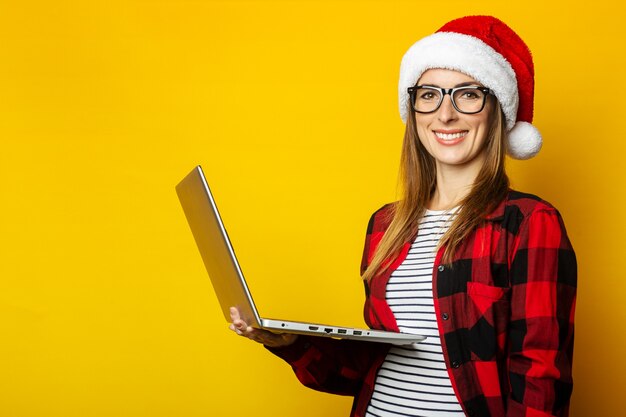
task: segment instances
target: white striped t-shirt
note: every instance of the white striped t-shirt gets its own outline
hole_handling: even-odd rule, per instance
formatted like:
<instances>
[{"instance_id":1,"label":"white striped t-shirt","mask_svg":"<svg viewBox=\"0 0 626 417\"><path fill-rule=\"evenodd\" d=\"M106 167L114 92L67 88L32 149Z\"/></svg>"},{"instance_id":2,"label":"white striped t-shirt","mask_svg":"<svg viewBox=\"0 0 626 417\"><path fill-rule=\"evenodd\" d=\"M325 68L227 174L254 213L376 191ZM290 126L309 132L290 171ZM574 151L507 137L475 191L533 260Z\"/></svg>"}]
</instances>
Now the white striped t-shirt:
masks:
<instances>
[{"instance_id":1,"label":"white striped t-shirt","mask_svg":"<svg viewBox=\"0 0 626 417\"><path fill-rule=\"evenodd\" d=\"M366 413L368 417L414 416L435 417L460 417L464 415L452 387L446 368L441 346L434 308L432 288L432 273L438 242L447 229L454 216L455 209L443 211L427 210L419 225L418 234L402 264L391 274L386 290L386 299L395 317L401 332L418 334L428 336L425 341L413 345L392 347L378 373L372 397Z\"/></svg>"}]
</instances>

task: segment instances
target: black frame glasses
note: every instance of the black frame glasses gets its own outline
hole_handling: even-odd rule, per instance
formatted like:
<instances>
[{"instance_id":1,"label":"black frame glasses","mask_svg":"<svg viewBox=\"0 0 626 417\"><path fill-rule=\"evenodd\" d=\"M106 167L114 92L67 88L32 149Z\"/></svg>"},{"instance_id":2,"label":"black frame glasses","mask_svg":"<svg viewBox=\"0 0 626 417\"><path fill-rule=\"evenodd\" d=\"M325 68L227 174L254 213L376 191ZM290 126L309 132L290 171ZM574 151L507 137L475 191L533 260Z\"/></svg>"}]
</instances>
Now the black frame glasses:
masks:
<instances>
[{"instance_id":1,"label":"black frame glasses","mask_svg":"<svg viewBox=\"0 0 626 417\"><path fill-rule=\"evenodd\" d=\"M433 113L439 109L446 95L450 95L451 102L456 111L463 114L475 114L481 112L484 108L488 95L493 95L493 92L488 88L480 86L465 86L447 89L439 87L427 85L416 85L418 86L411 87L407 89L409 96L411 107L411 109L415 112L423 114ZM457 91L463 91L465 90L478 90L484 93L482 100L482 103L479 110L474 111L463 111L458 107L454 97ZM417 93L420 89L428 89L440 91L441 93L438 104L432 110L426 111L420 111L415 108L415 104Z\"/></svg>"}]
</instances>

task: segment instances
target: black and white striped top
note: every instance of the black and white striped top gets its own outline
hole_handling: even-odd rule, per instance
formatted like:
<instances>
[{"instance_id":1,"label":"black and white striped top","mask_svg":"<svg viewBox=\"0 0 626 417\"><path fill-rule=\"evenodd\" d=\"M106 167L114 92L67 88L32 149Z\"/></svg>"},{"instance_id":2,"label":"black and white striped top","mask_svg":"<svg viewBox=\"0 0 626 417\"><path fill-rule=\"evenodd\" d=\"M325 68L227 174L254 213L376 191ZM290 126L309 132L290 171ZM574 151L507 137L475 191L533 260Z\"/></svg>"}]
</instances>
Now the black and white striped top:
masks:
<instances>
[{"instance_id":1,"label":"black and white striped top","mask_svg":"<svg viewBox=\"0 0 626 417\"><path fill-rule=\"evenodd\" d=\"M420 224L418 234L402 264L392 273L386 289L386 299L395 317L401 332L425 335L427 339L420 343L408 346L400 346L391 348L377 376L373 393L366 415L370 417L411 416L438 417L456 417L465 416L454 393L445 365L434 309L432 287L432 273L438 242L447 229L454 216L455 209L444 211L435 211L427 210Z\"/></svg>"}]
</instances>

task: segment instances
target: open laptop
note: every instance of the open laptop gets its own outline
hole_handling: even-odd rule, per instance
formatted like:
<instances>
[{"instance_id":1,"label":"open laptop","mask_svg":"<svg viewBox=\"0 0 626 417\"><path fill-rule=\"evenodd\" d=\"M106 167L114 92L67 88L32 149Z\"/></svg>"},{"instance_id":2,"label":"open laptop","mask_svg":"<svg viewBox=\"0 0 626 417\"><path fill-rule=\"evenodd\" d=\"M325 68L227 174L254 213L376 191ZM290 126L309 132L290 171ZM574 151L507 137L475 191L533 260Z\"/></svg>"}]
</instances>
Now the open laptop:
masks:
<instances>
[{"instance_id":1,"label":"open laptop","mask_svg":"<svg viewBox=\"0 0 626 417\"><path fill-rule=\"evenodd\" d=\"M197 165L176 187L177 193L215 291L220 303L226 321L231 322L229 308L233 306L238 308L242 317L250 326L277 332L303 334L365 340L395 344L409 344L423 341L425 337L419 335L335 326L322 324L298 322L278 319L262 318L257 310L219 213L215 202L201 167Z\"/></svg>"}]
</instances>

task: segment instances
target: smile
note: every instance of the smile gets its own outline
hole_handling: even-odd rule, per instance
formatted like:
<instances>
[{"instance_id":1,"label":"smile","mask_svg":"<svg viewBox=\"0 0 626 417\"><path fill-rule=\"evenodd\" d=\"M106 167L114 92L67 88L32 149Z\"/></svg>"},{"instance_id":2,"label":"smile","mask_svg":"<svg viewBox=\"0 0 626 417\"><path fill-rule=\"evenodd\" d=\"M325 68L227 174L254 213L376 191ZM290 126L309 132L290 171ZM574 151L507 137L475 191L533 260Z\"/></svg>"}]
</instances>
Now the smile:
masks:
<instances>
[{"instance_id":1,"label":"smile","mask_svg":"<svg viewBox=\"0 0 626 417\"><path fill-rule=\"evenodd\" d=\"M436 131L434 131L434 133L438 139L445 141L454 141L462 138L467 135L468 131L463 131L451 133L447 133Z\"/></svg>"}]
</instances>

